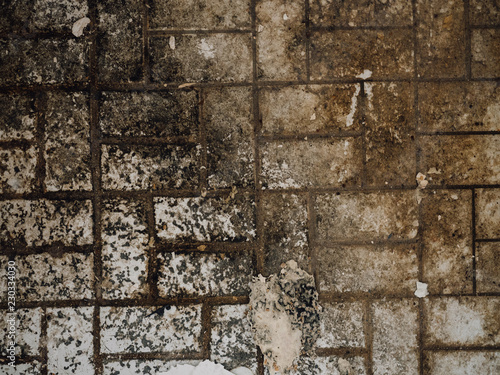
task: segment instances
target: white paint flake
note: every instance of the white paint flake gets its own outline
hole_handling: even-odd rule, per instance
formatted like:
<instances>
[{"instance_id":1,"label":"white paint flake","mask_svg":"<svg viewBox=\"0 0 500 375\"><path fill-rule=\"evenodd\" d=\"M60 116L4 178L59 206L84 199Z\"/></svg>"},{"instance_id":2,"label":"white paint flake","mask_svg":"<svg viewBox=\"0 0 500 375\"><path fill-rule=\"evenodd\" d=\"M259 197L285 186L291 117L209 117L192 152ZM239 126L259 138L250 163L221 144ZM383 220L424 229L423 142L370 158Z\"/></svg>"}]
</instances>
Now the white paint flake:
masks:
<instances>
[{"instance_id":1,"label":"white paint flake","mask_svg":"<svg viewBox=\"0 0 500 375\"><path fill-rule=\"evenodd\" d=\"M428 292L428 284L417 281L416 284L417 289L416 290L414 293L418 298L422 298L426 297L429 293Z\"/></svg>"},{"instance_id":2,"label":"white paint flake","mask_svg":"<svg viewBox=\"0 0 500 375\"><path fill-rule=\"evenodd\" d=\"M210 59L215 57L215 49L213 45L207 42L205 38L202 38L200 42L198 47L199 53L201 53L206 59Z\"/></svg>"},{"instance_id":3,"label":"white paint flake","mask_svg":"<svg viewBox=\"0 0 500 375\"><path fill-rule=\"evenodd\" d=\"M79 37L83 35L83 31L88 24L90 23L90 19L87 17L83 17L75 22L72 27L72 32L74 36Z\"/></svg>"},{"instance_id":4,"label":"white paint flake","mask_svg":"<svg viewBox=\"0 0 500 375\"><path fill-rule=\"evenodd\" d=\"M423 174L419 172L416 177L416 180L419 188L422 189L426 188L427 184L428 186L428 182L426 179L426 175Z\"/></svg>"},{"instance_id":5,"label":"white paint flake","mask_svg":"<svg viewBox=\"0 0 500 375\"><path fill-rule=\"evenodd\" d=\"M351 375L353 374L353 370L351 365L350 362L343 358L339 358L338 361L338 368L341 375Z\"/></svg>"},{"instance_id":6,"label":"white paint flake","mask_svg":"<svg viewBox=\"0 0 500 375\"><path fill-rule=\"evenodd\" d=\"M372 76L372 72L369 70L365 69L362 73L356 76L358 78L365 79L363 80L370 78Z\"/></svg>"},{"instance_id":7,"label":"white paint flake","mask_svg":"<svg viewBox=\"0 0 500 375\"><path fill-rule=\"evenodd\" d=\"M169 41L169 46L171 50L175 50L176 45L175 44L175 38L174 36L170 36Z\"/></svg>"},{"instance_id":8,"label":"white paint flake","mask_svg":"<svg viewBox=\"0 0 500 375\"><path fill-rule=\"evenodd\" d=\"M354 121L354 117L357 107L357 102L360 91L361 88L359 84L356 84L356 90L351 100L351 108L349 113L346 118L346 126L349 127L353 125Z\"/></svg>"},{"instance_id":9,"label":"white paint flake","mask_svg":"<svg viewBox=\"0 0 500 375\"><path fill-rule=\"evenodd\" d=\"M195 366L188 364L181 364L174 367L166 372L161 372L156 375L254 375L249 369L243 367L239 367L231 371L227 371L222 365L212 362L208 360L206 360Z\"/></svg>"}]
</instances>

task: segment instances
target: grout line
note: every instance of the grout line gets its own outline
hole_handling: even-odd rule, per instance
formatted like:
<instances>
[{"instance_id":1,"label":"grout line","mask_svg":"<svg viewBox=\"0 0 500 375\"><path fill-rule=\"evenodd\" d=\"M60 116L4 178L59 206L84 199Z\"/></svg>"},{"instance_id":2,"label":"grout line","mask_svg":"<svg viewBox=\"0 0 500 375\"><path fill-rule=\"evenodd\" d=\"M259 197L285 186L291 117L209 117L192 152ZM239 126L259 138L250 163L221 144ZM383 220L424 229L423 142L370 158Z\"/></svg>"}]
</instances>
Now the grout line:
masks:
<instances>
[{"instance_id":1,"label":"grout line","mask_svg":"<svg viewBox=\"0 0 500 375\"><path fill-rule=\"evenodd\" d=\"M101 255L102 251L101 226L102 192L101 182L100 137L101 137L98 120L99 113L98 90L98 49L97 45L98 23L97 0L89 0L89 16L92 20L91 25L91 41L89 61L90 67L90 140L92 189L93 214L94 224L93 228L94 246L94 273L95 283L94 285L95 299L93 315L93 352L95 375L100 375L103 371L103 365L100 350L100 310L99 308L102 296L101 286L102 278L102 259Z\"/></svg>"},{"instance_id":2,"label":"grout line","mask_svg":"<svg viewBox=\"0 0 500 375\"><path fill-rule=\"evenodd\" d=\"M351 358L353 357L360 356L365 357L365 362L367 357L367 351L365 348L355 347L341 347L337 348L320 348L316 349L315 354L319 357L324 357L339 356Z\"/></svg>"},{"instance_id":3,"label":"grout line","mask_svg":"<svg viewBox=\"0 0 500 375\"><path fill-rule=\"evenodd\" d=\"M415 134L414 138L415 144L415 169L414 173L415 177L420 171L421 167L421 152L419 128L420 113L419 112L419 100L418 83L419 79L418 68L418 60L417 58L419 50L418 45L418 37L417 0L412 0L413 32L413 84L414 128ZM418 358L418 367L419 375L424 375L424 354L423 347L424 323L423 301L419 297L417 314L418 324L417 334ZM418 220L419 224L417 236L418 279L422 283L424 274L423 265L424 248L423 247L423 210L421 202L418 205Z\"/></svg>"},{"instance_id":4,"label":"grout line","mask_svg":"<svg viewBox=\"0 0 500 375\"><path fill-rule=\"evenodd\" d=\"M374 337L373 328L373 324L372 301L371 297L365 301L364 319L363 319L366 344L366 354L365 361L366 371L368 375L373 375L374 371L373 370L373 335Z\"/></svg>"},{"instance_id":5,"label":"grout line","mask_svg":"<svg viewBox=\"0 0 500 375\"><path fill-rule=\"evenodd\" d=\"M307 206L307 221L308 235L310 264L311 271L314 278L316 291L320 294L319 273L317 258L317 251L316 228L316 212L314 206L314 202L315 196L309 191L306 196Z\"/></svg>"},{"instance_id":6,"label":"grout line","mask_svg":"<svg viewBox=\"0 0 500 375\"><path fill-rule=\"evenodd\" d=\"M472 203L472 223L471 221L472 231L472 291L474 295L477 295L477 276L476 245L476 235L477 237L476 230L476 193L475 189L472 189L472 200L471 205Z\"/></svg>"},{"instance_id":7,"label":"grout line","mask_svg":"<svg viewBox=\"0 0 500 375\"><path fill-rule=\"evenodd\" d=\"M357 137L362 136L362 132L346 131L338 131L340 132L326 133L309 133L293 134L261 135L257 138L262 142L283 141L303 141L306 136L308 140L323 139L340 138Z\"/></svg>"},{"instance_id":8,"label":"grout line","mask_svg":"<svg viewBox=\"0 0 500 375\"><path fill-rule=\"evenodd\" d=\"M202 331L201 335L202 345L202 355L204 359L210 359L211 347L211 332L212 328L211 321L212 311L212 307L209 302L204 302L202 306L201 318L202 322Z\"/></svg>"},{"instance_id":9,"label":"grout line","mask_svg":"<svg viewBox=\"0 0 500 375\"><path fill-rule=\"evenodd\" d=\"M496 23L498 24L485 24L479 25L469 24L469 28L473 30L474 29L500 29L500 24Z\"/></svg>"},{"instance_id":10,"label":"grout line","mask_svg":"<svg viewBox=\"0 0 500 375\"><path fill-rule=\"evenodd\" d=\"M500 238L487 238L489 239L483 238L475 238L475 242L500 242ZM474 216L473 217L474 219ZM474 226L475 228L475 225Z\"/></svg>"},{"instance_id":11,"label":"grout line","mask_svg":"<svg viewBox=\"0 0 500 375\"><path fill-rule=\"evenodd\" d=\"M148 34L152 37L167 37L173 35L198 35L221 34L248 34L252 33L252 29L211 29L213 30L205 29L148 29Z\"/></svg>"},{"instance_id":12,"label":"grout line","mask_svg":"<svg viewBox=\"0 0 500 375\"><path fill-rule=\"evenodd\" d=\"M264 274L264 269L265 255L264 250L263 217L263 199L261 182L260 177L261 169L261 165L259 143L259 137L262 125L261 123L259 103L258 68L257 45L257 0L250 0L251 25L252 35L252 104L253 122L254 130L253 134L254 150L254 182L255 196L256 214L255 218L256 224L256 239L258 244L254 247L253 260L255 268L255 275L260 274ZM257 368L257 375L264 375L264 357L259 346L256 344L257 350L256 356Z\"/></svg>"},{"instance_id":13,"label":"grout line","mask_svg":"<svg viewBox=\"0 0 500 375\"><path fill-rule=\"evenodd\" d=\"M470 16L470 0L464 0L464 16L465 50L465 68L466 72L465 75L467 80L470 80L471 76L471 58L472 60L471 52L471 39Z\"/></svg>"},{"instance_id":14,"label":"grout line","mask_svg":"<svg viewBox=\"0 0 500 375\"><path fill-rule=\"evenodd\" d=\"M48 326L47 313L47 308L43 307L41 310L41 315L40 338L40 343L41 370L40 375L48 375L48 347L47 349L48 343L47 330Z\"/></svg>"},{"instance_id":15,"label":"grout line","mask_svg":"<svg viewBox=\"0 0 500 375\"><path fill-rule=\"evenodd\" d=\"M381 31L388 30L411 30L412 26L411 25L395 26L347 26L339 25L333 26L310 26L310 30L314 32L321 32L325 33L335 31L346 31L367 30Z\"/></svg>"},{"instance_id":16,"label":"grout line","mask_svg":"<svg viewBox=\"0 0 500 375\"><path fill-rule=\"evenodd\" d=\"M148 235L149 239L148 246L148 254L147 277L147 284L149 288L148 293L149 298L147 299L153 303L158 299L158 289L157 285L158 279L158 271L157 246L158 240L156 236L155 225L155 217L153 195L148 193L145 204L146 214L146 219L148 230Z\"/></svg>"},{"instance_id":17,"label":"grout line","mask_svg":"<svg viewBox=\"0 0 500 375\"><path fill-rule=\"evenodd\" d=\"M260 80L256 82L249 81L229 82L190 82L190 89L202 87L247 87L251 86L266 87L302 86L307 85L329 85L361 83L362 79L354 77L338 77L329 79L321 79L310 81L303 80L285 81L272 81ZM148 91L155 91L160 92L164 91L181 90L186 91L186 86L179 87L187 82L179 81L177 82L158 83L124 82L117 83L105 82L101 82L97 83L97 91L135 91L139 92ZM0 85L0 93L17 93L30 92L63 91L69 92L84 91L89 90L89 84L83 82L74 84L56 84L34 85ZM386 82L390 83L395 82L443 83L450 82L498 82L499 77L477 77L469 79L462 77L432 78L426 77L414 77L410 78L404 77L372 77L369 82Z\"/></svg>"},{"instance_id":18,"label":"grout line","mask_svg":"<svg viewBox=\"0 0 500 375\"><path fill-rule=\"evenodd\" d=\"M353 193L385 193L411 191L415 190L415 185L401 186L389 186L385 185L374 185L362 187L356 186L339 186L315 188L264 189L266 194L281 194L286 193L297 194L311 192L318 194L325 194L340 193L344 194ZM93 192L77 191L60 191L58 192L47 192L43 194L35 193L22 194L14 193L8 193L0 194L0 201L19 199L36 199L59 200L85 200L93 198ZM425 190L447 190L494 189L500 188L500 184L493 184L489 185L483 184L457 185L434 185L428 184ZM116 190L105 190L101 192L104 199L124 197L122 198L139 198L144 197L152 192L149 190L128 190L124 191ZM188 190L188 189L175 190L171 189L161 190L154 190L154 197L186 197L184 198L196 197L200 195L200 191L195 189ZM207 192L207 197L217 198L218 197L226 197L231 190L225 188L213 190ZM237 190L242 193L255 193L254 189L244 188ZM477 239L478 242L499 241L500 239ZM22 245L19 249L25 249Z\"/></svg>"},{"instance_id":19,"label":"grout line","mask_svg":"<svg viewBox=\"0 0 500 375\"><path fill-rule=\"evenodd\" d=\"M253 133L254 151L254 184L256 211L256 236L257 246L255 246L253 260L256 274L264 274L264 267L265 259L264 249L263 218L263 197L260 178L261 168L259 141L262 125L260 115L259 102L258 75L257 39L256 25L257 21L256 8L256 0L251 0L251 5L250 9L251 13L252 31L252 109L253 125L254 129Z\"/></svg>"},{"instance_id":20,"label":"grout line","mask_svg":"<svg viewBox=\"0 0 500 375\"><path fill-rule=\"evenodd\" d=\"M143 76L143 80L145 84L149 84L151 77L150 72L149 49L149 15L148 8L149 10L148 0L143 0L143 11L142 18L143 16L142 29L142 41L143 45L142 51L143 63L142 72Z\"/></svg>"},{"instance_id":21,"label":"grout line","mask_svg":"<svg viewBox=\"0 0 500 375\"><path fill-rule=\"evenodd\" d=\"M257 375L265 375L264 362L264 357L262 352L259 346L257 346L257 352L256 356L257 364Z\"/></svg>"},{"instance_id":22,"label":"grout line","mask_svg":"<svg viewBox=\"0 0 500 375\"><path fill-rule=\"evenodd\" d=\"M160 297L156 300L152 300L146 297L145 298L112 300L102 299L98 302L100 307L115 307L138 306L146 307L168 305L177 305L181 306L199 304L206 301L213 305L228 304L238 305L243 304L248 304L250 298L246 295L204 296L202 297L194 295L188 296L185 295L181 296L164 298ZM319 302L363 301L365 300L374 301L378 300L405 299L409 299L418 300L411 291L399 294L388 294L383 291L378 293L370 292L347 292L341 293L324 291L319 294ZM26 301L17 303L17 308L33 308L37 307L50 308L77 307L92 307L96 304L96 300L88 299L82 299L78 300L63 300L41 301ZM473 293L437 294L431 294L427 296L428 300L435 299L444 299L468 297L487 298L500 297L500 292L492 292L488 293ZM0 310L7 310L7 303L0 303Z\"/></svg>"},{"instance_id":23,"label":"grout line","mask_svg":"<svg viewBox=\"0 0 500 375\"><path fill-rule=\"evenodd\" d=\"M306 81L309 82L310 80L311 73L310 62L310 50L311 52L310 43L311 32L310 29L310 4L309 0L305 0L305 42L306 52Z\"/></svg>"},{"instance_id":24,"label":"grout line","mask_svg":"<svg viewBox=\"0 0 500 375\"><path fill-rule=\"evenodd\" d=\"M201 154L199 162L200 163L199 186L201 192L206 192L208 188L208 163L207 159L208 151L207 132L204 113L205 112L206 90L199 90L199 110L198 114L199 134L199 143L201 146Z\"/></svg>"},{"instance_id":25,"label":"grout line","mask_svg":"<svg viewBox=\"0 0 500 375\"><path fill-rule=\"evenodd\" d=\"M365 82L363 81L359 83L360 87L360 92L358 96L358 111L355 112L354 121L360 122L361 126L361 144L362 160L361 187L363 190L367 185L367 140L366 133L367 123L366 108L367 98L365 90Z\"/></svg>"},{"instance_id":26,"label":"grout line","mask_svg":"<svg viewBox=\"0 0 500 375\"><path fill-rule=\"evenodd\" d=\"M45 130L46 126L45 111L47 107L47 98L46 93L39 92L36 96L34 104L37 121L36 124L36 128L34 144L38 148L37 153L37 158L35 170L35 192L43 195L46 191L45 183L46 173L45 148Z\"/></svg>"},{"instance_id":27,"label":"grout line","mask_svg":"<svg viewBox=\"0 0 500 375\"><path fill-rule=\"evenodd\" d=\"M125 137L115 136L111 137L107 136L102 138L101 144L116 145L146 145L159 146L167 144L178 145L196 145L197 143L193 136L178 136L156 137L141 136L133 137Z\"/></svg>"}]
</instances>

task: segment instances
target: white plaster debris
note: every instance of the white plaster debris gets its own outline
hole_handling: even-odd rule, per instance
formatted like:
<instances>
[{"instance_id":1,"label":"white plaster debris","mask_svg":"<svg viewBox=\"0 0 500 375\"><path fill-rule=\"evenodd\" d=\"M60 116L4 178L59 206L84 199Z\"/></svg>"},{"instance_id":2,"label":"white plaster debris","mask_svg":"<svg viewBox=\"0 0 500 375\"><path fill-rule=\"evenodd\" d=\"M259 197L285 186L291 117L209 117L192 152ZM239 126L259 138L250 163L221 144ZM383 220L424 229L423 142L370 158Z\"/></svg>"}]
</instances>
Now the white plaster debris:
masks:
<instances>
[{"instance_id":1,"label":"white plaster debris","mask_svg":"<svg viewBox=\"0 0 500 375\"><path fill-rule=\"evenodd\" d=\"M354 121L354 117L357 107L357 100L360 93L361 87L359 84L356 84L356 90L351 100L351 108L349 113L346 118L346 126L349 127L353 125Z\"/></svg>"},{"instance_id":2,"label":"white plaster debris","mask_svg":"<svg viewBox=\"0 0 500 375\"><path fill-rule=\"evenodd\" d=\"M174 36L170 36L169 41L169 45L170 49L175 50L176 45L175 44L175 38Z\"/></svg>"},{"instance_id":3,"label":"white plaster debris","mask_svg":"<svg viewBox=\"0 0 500 375\"><path fill-rule=\"evenodd\" d=\"M288 15L285 13L283 15L283 20L285 20L285 21L289 19Z\"/></svg>"},{"instance_id":4,"label":"white plaster debris","mask_svg":"<svg viewBox=\"0 0 500 375\"><path fill-rule=\"evenodd\" d=\"M206 59L210 59L215 57L215 49L213 45L209 43L203 37L200 42L198 46L199 53L203 55Z\"/></svg>"},{"instance_id":5,"label":"white plaster debris","mask_svg":"<svg viewBox=\"0 0 500 375\"><path fill-rule=\"evenodd\" d=\"M257 30L258 32L262 32L264 30L264 26L262 25L258 25Z\"/></svg>"},{"instance_id":6,"label":"white plaster debris","mask_svg":"<svg viewBox=\"0 0 500 375\"><path fill-rule=\"evenodd\" d=\"M87 25L91 22L89 18L87 17L83 17L75 22L72 27L72 32L74 36L79 37L83 35L83 31Z\"/></svg>"},{"instance_id":7,"label":"white plaster debris","mask_svg":"<svg viewBox=\"0 0 500 375\"><path fill-rule=\"evenodd\" d=\"M426 175L425 175L420 172L419 172L416 177L416 180L419 188L422 189L426 188L427 184L428 186L428 182L426 179Z\"/></svg>"},{"instance_id":8,"label":"white plaster debris","mask_svg":"<svg viewBox=\"0 0 500 375\"><path fill-rule=\"evenodd\" d=\"M316 113L314 113L310 116L310 120L313 121L316 119Z\"/></svg>"},{"instance_id":9,"label":"white plaster debris","mask_svg":"<svg viewBox=\"0 0 500 375\"><path fill-rule=\"evenodd\" d=\"M442 172L441 170L437 170L435 167L431 167L427 172L429 174L441 174Z\"/></svg>"},{"instance_id":10,"label":"white plaster debris","mask_svg":"<svg viewBox=\"0 0 500 375\"><path fill-rule=\"evenodd\" d=\"M372 71L371 71L367 69L365 69L362 73L356 76L358 78L365 79L363 80L370 78L372 75Z\"/></svg>"},{"instance_id":11,"label":"white plaster debris","mask_svg":"<svg viewBox=\"0 0 500 375\"><path fill-rule=\"evenodd\" d=\"M351 375L353 374L353 370L351 365L350 362L343 358L339 358L338 361L338 368L341 375Z\"/></svg>"},{"instance_id":12,"label":"white plaster debris","mask_svg":"<svg viewBox=\"0 0 500 375\"><path fill-rule=\"evenodd\" d=\"M264 364L272 375L278 372L285 372L293 367L294 363L303 351L310 349L316 340L319 328L319 306L317 302L317 293L314 288L314 280L312 276L300 269L295 261L291 260L283 265L280 274L271 276L267 279L261 275L255 278L251 285L250 304L252 308L250 314L255 341L260 348L264 356Z\"/></svg>"},{"instance_id":13,"label":"white plaster debris","mask_svg":"<svg viewBox=\"0 0 500 375\"><path fill-rule=\"evenodd\" d=\"M428 284L417 281L416 284L417 289L416 290L414 293L418 298L422 298L426 297L429 293L428 292Z\"/></svg>"},{"instance_id":14,"label":"white plaster debris","mask_svg":"<svg viewBox=\"0 0 500 375\"><path fill-rule=\"evenodd\" d=\"M239 367L231 371L227 371L222 365L212 362L208 360L206 360L195 366L188 364L181 364L174 367L166 372L161 372L156 375L253 375L253 373L248 369L244 367Z\"/></svg>"}]
</instances>

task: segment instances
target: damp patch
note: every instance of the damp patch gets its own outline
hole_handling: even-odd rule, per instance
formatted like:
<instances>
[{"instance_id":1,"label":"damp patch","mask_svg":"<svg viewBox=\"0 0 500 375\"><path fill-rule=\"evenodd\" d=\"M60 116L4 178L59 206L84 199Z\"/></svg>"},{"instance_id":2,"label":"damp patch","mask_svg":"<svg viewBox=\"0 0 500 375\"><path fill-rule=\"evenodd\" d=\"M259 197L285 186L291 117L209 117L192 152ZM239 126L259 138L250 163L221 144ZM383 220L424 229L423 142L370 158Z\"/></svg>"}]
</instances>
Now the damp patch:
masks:
<instances>
[{"instance_id":1,"label":"damp patch","mask_svg":"<svg viewBox=\"0 0 500 375\"><path fill-rule=\"evenodd\" d=\"M298 267L296 262L292 260L283 265L279 275L272 275L267 278L261 275L255 278L251 284L250 304L251 306L250 315L254 337L264 356L264 365L268 368L271 375L278 371L284 373L294 368L295 363L299 356L311 352L318 336L319 328L319 313L318 294L315 288L314 277Z\"/></svg>"}]
</instances>

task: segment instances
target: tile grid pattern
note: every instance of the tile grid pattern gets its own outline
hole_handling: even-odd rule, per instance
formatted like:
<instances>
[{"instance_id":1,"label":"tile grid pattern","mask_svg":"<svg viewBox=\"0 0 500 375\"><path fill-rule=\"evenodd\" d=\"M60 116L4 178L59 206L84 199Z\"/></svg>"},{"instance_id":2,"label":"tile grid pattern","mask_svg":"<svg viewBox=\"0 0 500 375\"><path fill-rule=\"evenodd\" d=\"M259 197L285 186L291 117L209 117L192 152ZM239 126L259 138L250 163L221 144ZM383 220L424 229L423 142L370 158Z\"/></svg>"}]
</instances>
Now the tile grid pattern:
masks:
<instances>
[{"instance_id":1,"label":"tile grid pattern","mask_svg":"<svg viewBox=\"0 0 500 375\"><path fill-rule=\"evenodd\" d=\"M499 25L469 25L470 4L464 1L465 49L465 76L428 78L419 76L417 53L413 55L413 76L373 78L367 81L353 77L311 80L311 37L342 31L360 30L369 31L405 30L414 32L414 52L419 48L417 30L419 23L416 0L412 5L413 26L367 26L313 27L310 20L311 3L304 3L305 25L306 79L267 80L259 78L258 3L254 0L250 3L251 27L242 29L210 30L150 30L150 3L141 4L143 54L141 64L144 76L142 81L127 83L99 82L99 14L97 2L89 1L89 14L92 21L92 30L86 37L89 43L89 76L83 83L27 85L5 84L1 92L27 93L35 97L36 128L34 141L16 140L1 141L1 149L25 148L32 144L38 147L35 187L31 193L2 193L2 201L15 199L86 200L92 201L92 245L50 245L48 240L42 245L10 248L5 244L3 254L12 258L19 253L23 256L45 252L55 255L68 251L94 255L94 297L90 299L68 299L48 301L20 301L21 307L42 309L41 328L41 342L46 341L50 310L68 307L92 307L93 365L97 374L103 373L106 363L111 360L132 359L182 358L197 359L210 357L213 310L219 305L247 303L245 294L212 297L198 296L183 298L161 296L158 287L159 264L157 254L174 252L184 254L200 251L210 253L253 254L254 273L266 272L266 230L263 217L266 209L262 204L267 197L295 194L306 199L307 230L312 269L316 277L322 300L325 304L354 300L363 302L363 325L364 347L333 347L319 349L320 354L325 357L342 355L364 357L366 373L379 373L380 369L374 362L374 337L379 334L374 325L385 301L393 301L398 309L404 310L408 301L411 314L418 314L417 344L419 373L423 375L435 356L445 352L499 353L499 342L474 344L452 343L452 339L427 339L426 310L438 300L460 300L466 295L498 301L499 291L477 292L477 244L489 243L498 244L499 233L477 235L478 216L484 207L478 207L478 196L500 188L498 181L446 180L430 184L426 190L470 192L470 228L472 260L471 292L437 292L427 301L412 299L410 290L385 288L373 292L361 289L353 292L327 290L321 285L319 253L332 246L359 246L374 243L381 246L417 244L418 280L425 280L423 207L418 205L418 232L416 236L404 235L390 239L366 237L355 240L348 235L335 239L317 225L320 206L318 199L339 193L343 195L369 193L384 195L397 191L413 193L414 185L410 178L403 186L368 184L366 159L367 147L367 113L370 109L369 88L379 82L407 82L413 87L415 112L415 173L428 169L421 156L421 140L443 137L499 136L499 130L477 131L421 131L419 127L419 88L421 82L497 82L498 72L489 77L473 74L471 37L482 30L499 31ZM175 36L212 34L251 35L252 75L246 81L234 83L198 82L185 90L199 90L199 134L195 142L201 145L198 187L183 189L170 188L130 190L103 189L101 155L103 145L116 144L120 146L178 144L193 142L180 137L124 137L103 135L99 124L101 91L173 91L183 80L165 85L150 80L151 63L149 39ZM158 218L155 213L159 204L158 197L196 197L207 193L207 198L224 199L231 193L230 185L213 190L209 187L207 154L209 133L204 115L207 96L210 90L221 87L250 87L252 95L254 172L254 183L238 189L239 194L255 195L256 211L256 240L234 244L199 241L195 238L186 244L166 243L158 235ZM261 117L260 93L267 88L340 83L360 85L360 95L355 120L361 124L359 132L282 135L264 132ZM125 306L196 305L201 302L201 349L183 354L156 352L106 353L101 346L103 319L100 307ZM46 191L45 135L47 124L44 116L48 92L61 91L66 92L89 92L90 167L92 191ZM117 198L132 199L144 204L148 238L155 244L147 247L147 293L139 298L107 299L102 297L103 201ZM263 181L272 179L263 169L263 153L270 143L297 144L304 138L318 142L345 136L361 138L363 146L363 166L360 179L345 186L319 181L316 186L307 186L296 176L291 177L299 182L283 188L262 188ZM25 355L21 361L47 363L47 349L41 344L39 355ZM259 368L262 373L262 357L258 354ZM42 373L50 373L50 369L42 365Z\"/></svg>"}]
</instances>

